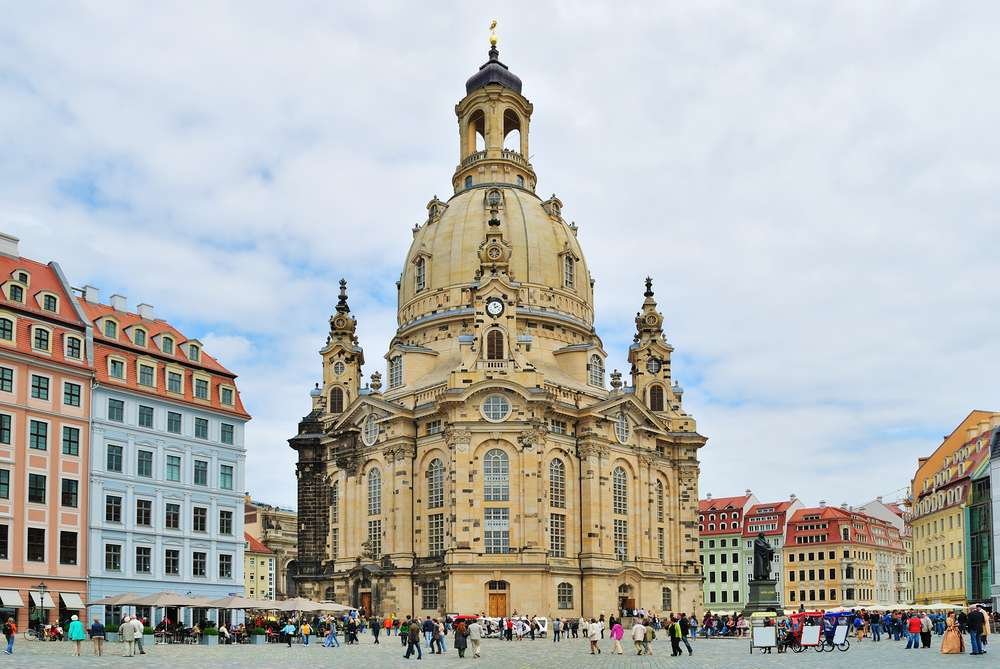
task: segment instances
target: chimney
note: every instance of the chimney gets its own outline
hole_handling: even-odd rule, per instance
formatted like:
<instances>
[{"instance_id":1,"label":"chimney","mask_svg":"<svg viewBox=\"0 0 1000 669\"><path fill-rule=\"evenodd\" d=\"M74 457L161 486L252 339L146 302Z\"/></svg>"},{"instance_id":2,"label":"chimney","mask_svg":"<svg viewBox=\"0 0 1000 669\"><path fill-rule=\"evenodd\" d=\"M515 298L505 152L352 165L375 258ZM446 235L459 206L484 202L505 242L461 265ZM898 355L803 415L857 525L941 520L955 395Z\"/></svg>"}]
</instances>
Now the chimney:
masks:
<instances>
[{"instance_id":1,"label":"chimney","mask_svg":"<svg viewBox=\"0 0 1000 669\"><path fill-rule=\"evenodd\" d=\"M796 501L797 497L795 493L789 495L789 500L793 502Z\"/></svg>"},{"instance_id":2,"label":"chimney","mask_svg":"<svg viewBox=\"0 0 1000 669\"><path fill-rule=\"evenodd\" d=\"M825 508L826 506L826 501L824 500L820 500L819 505L820 508Z\"/></svg>"},{"instance_id":3,"label":"chimney","mask_svg":"<svg viewBox=\"0 0 1000 669\"><path fill-rule=\"evenodd\" d=\"M882 503L883 501L883 497L881 496L877 496L876 500L878 501L876 502Z\"/></svg>"},{"instance_id":4,"label":"chimney","mask_svg":"<svg viewBox=\"0 0 1000 669\"><path fill-rule=\"evenodd\" d=\"M154 314L153 305L145 303L140 303L137 307L138 313L141 318L148 320L154 320Z\"/></svg>"},{"instance_id":5,"label":"chimney","mask_svg":"<svg viewBox=\"0 0 1000 669\"><path fill-rule=\"evenodd\" d=\"M747 489L745 490L745 494L747 497L751 496L752 493L751 489Z\"/></svg>"},{"instance_id":6,"label":"chimney","mask_svg":"<svg viewBox=\"0 0 1000 669\"><path fill-rule=\"evenodd\" d=\"M82 290L83 294L84 300L89 303L95 303L99 302L99 289L90 285L85 285Z\"/></svg>"},{"instance_id":7,"label":"chimney","mask_svg":"<svg viewBox=\"0 0 1000 669\"><path fill-rule=\"evenodd\" d=\"M118 294L113 294L110 299L112 308L116 311L122 312L126 311L127 298L125 296Z\"/></svg>"},{"instance_id":8,"label":"chimney","mask_svg":"<svg viewBox=\"0 0 1000 669\"><path fill-rule=\"evenodd\" d=\"M712 499L712 495L711 493L707 493L706 498L706 500L711 501Z\"/></svg>"},{"instance_id":9,"label":"chimney","mask_svg":"<svg viewBox=\"0 0 1000 669\"><path fill-rule=\"evenodd\" d=\"M0 232L0 253L10 256L19 257L19 238L13 236L5 233Z\"/></svg>"}]
</instances>

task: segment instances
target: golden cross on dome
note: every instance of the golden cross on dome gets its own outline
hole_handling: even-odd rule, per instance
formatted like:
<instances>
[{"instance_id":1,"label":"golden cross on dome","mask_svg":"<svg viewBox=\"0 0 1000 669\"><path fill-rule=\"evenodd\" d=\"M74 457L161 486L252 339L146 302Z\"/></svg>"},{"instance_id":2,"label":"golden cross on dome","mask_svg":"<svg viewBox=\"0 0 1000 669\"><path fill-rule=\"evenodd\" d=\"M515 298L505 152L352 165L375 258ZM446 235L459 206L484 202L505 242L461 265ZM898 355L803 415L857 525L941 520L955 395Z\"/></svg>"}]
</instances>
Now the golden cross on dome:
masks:
<instances>
[{"instance_id":1,"label":"golden cross on dome","mask_svg":"<svg viewBox=\"0 0 1000 669\"><path fill-rule=\"evenodd\" d=\"M491 45L495 47L497 43L497 37L496 32L497 20L493 19L490 24L490 41Z\"/></svg>"}]
</instances>

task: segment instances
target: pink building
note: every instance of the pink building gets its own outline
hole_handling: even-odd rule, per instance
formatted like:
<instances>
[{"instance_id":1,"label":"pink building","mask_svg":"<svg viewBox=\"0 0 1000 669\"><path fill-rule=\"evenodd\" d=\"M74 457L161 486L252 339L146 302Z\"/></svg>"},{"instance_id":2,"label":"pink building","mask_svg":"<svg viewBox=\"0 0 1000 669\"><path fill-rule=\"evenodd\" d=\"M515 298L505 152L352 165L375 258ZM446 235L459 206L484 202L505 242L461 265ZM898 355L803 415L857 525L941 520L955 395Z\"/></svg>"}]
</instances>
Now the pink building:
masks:
<instances>
[{"instance_id":1,"label":"pink building","mask_svg":"<svg viewBox=\"0 0 1000 669\"><path fill-rule=\"evenodd\" d=\"M63 273L55 262L44 264L18 256L18 239L0 233L0 617L14 616L20 629L24 629L30 619L51 621L64 620L73 613L86 614L83 600L87 591L88 484L90 392L93 375L92 335L88 322L73 296Z\"/></svg>"}]
</instances>

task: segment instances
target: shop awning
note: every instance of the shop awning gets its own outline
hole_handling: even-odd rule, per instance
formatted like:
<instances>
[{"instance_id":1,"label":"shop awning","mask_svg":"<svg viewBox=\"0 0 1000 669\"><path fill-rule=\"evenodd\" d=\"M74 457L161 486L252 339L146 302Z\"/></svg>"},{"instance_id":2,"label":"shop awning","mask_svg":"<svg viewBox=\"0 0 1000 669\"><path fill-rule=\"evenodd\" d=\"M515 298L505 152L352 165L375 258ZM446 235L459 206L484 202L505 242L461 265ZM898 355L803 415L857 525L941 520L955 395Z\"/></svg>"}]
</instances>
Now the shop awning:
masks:
<instances>
[{"instance_id":1,"label":"shop awning","mask_svg":"<svg viewBox=\"0 0 1000 669\"><path fill-rule=\"evenodd\" d=\"M76 593L60 593L60 596L67 610L83 610L85 607L81 597Z\"/></svg>"},{"instance_id":2,"label":"shop awning","mask_svg":"<svg viewBox=\"0 0 1000 669\"><path fill-rule=\"evenodd\" d=\"M44 593L44 599L40 598L40 593L32 590L30 593L31 598L35 606L41 606L50 609L55 609L56 607L50 593L48 592Z\"/></svg>"},{"instance_id":3,"label":"shop awning","mask_svg":"<svg viewBox=\"0 0 1000 669\"><path fill-rule=\"evenodd\" d=\"M18 592L14 590L0 590L0 602L6 607L19 608L25 606Z\"/></svg>"}]
</instances>

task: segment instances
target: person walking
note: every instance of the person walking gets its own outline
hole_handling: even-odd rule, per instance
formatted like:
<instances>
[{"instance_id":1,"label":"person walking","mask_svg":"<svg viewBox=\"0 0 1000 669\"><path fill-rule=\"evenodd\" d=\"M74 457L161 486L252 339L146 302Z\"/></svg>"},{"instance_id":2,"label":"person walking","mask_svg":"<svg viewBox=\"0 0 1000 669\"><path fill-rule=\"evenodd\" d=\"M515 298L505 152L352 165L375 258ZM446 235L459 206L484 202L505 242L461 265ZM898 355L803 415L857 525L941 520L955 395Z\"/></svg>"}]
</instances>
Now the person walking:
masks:
<instances>
[{"instance_id":1,"label":"person walking","mask_svg":"<svg viewBox=\"0 0 1000 669\"><path fill-rule=\"evenodd\" d=\"M74 656L80 656L82 643L86 638L86 633L82 624L77 615L72 615L70 624L68 630L68 638L74 645Z\"/></svg>"},{"instance_id":2,"label":"person walking","mask_svg":"<svg viewBox=\"0 0 1000 669\"><path fill-rule=\"evenodd\" d=\"M908 637L906 649L919 648L920 641L921 621L916 612L912 612L906 622L906 628Z\"/></svg>"},{"instance_id":3,"label":"person walking","mask_svg":"<svg viewBox=\"0 0 1000 669\"><path fill-rule=\"evenodd\" d=\"M414 621L409 627L407 637L407 647L406 652L403 657L406 659L410 658L415 648L418 655L418 660L422 660L421 642L421 628Z\"/></svg>"},{"instance_id":4,"label":"person walking","mask_svg":"<svg viewBox=\"0 0 1000 669\"><path fill-rule=\"evenodd\" d=\"M482 637L482 628L479 622L479 619L475 619L468 627L468 639L471 644L473 652L473 657L477 660L480 656L480 648Z\"/></svg>"},{"instance_id":5,"label":"person walking","mask_svg":"<svg viewBox=\"0 0 1000 669\"><path fill-rule=\"evenodd\" d=\"M970 637L971 655L981 655L985 653L982 647L982 636L985 624L985 618L980 609L976 606L971 606L969 610L966 620L968 631Z\"/></svg>"},{"instance_id":6,"label":"person walking","mask_svg":"<svg viewBox=\"0 0 1000 669\"><path fill-rule=\"evenodd\" d=\"M621 641L624 635L624 630L620 622L616 620L611 629L611 637L614 641L612 652L614 654L623 654L623 649Z\"/></svg>"},{"instance_id":7,"label":"person walking","mask_svg":"<svg viewBox=\"0 0 1000 669\"><path fill-rule=\"evenodd\" d=\"M631 630L631 637L633 641L638 655L643 655L643 641L645 637L645 627L640 620L636 620Z\"/></svg>"},{"instance_id":8,"label":"person walking","mask_svg":"<svg viewBox=\"0 0 1000 669\"><path fill-rule=\"evenodd\" d=\"M373 615L369 620L369 626L371 630L374 640L374 644L379 644L379 637L382 630L382 626L380 622L377 617Z\"/></svg>"},{"instance_id":9,"label":"person walking","mask_svg":"<svg viewBox=\"0 0 1000 669\"><path fill-rule=\"evenodd\" d=\"M14 643L17 632L17 627L13 617L8 617L3 626L3 634L5 635L7 642L7 646L3 652L8 655L12 655L14 650Z\"/></svg>"},{"instance_id":10,"label":"person walking","mask_svg":"<svg viewBox=\"0 0 1000 669\"><path fill-rule=\"evenodd\" d=\"M877 642L880 641L881 635L881 618L879 614L875 612L869 612L869 628L871 632L873 642Z\"/></svg>"},{"instance_id":11,"label":"person walking","mask_svg":"<svg viewBox=\"0 0 1000 669\"><path fill-rule=\"evenodd\" d=\"M646 625L643 642L643 650L645 655L653 655L652 648L652 644L656 636L654 627L651 625Z\"/></svg>"},{"instance_id":12,"label":"person walking","mask_svg":"<svg viewBox=\"0 0 1000 669\"><path fill-rule=\"evenodd\" d=\"M925 649L930 648L933 626L933 624L926 612L921 615L921 627L920 636L922 647Z\"/></svg>"},{"instance_id":13,"label":"person walking","mask_svg":"<svg viewBox=\"0 0 1000 669\"><path fill-rule=\"evenodd\" d=\"M447 627L443 620L439 621L436 618L434 621L437 627L439 633L438 640L438 644L439 654L447 652L447 642L446 644Z\"/></svg>"},{"instance_id":14,"label":"person walking","mask_svg":"<svg viewBox=\"0 0 1000 669\"><path fill-rule=\"evenodd\" d=\"M468 639L469 633L466 625L464 621L460 621L453 626L454 640L454 646L457 651L460 658L464 658L468 643Z\"/></svg>"},{"instance_id":15,"label":"person walking","mask_svg":"<svg viewBox=\"0 0 1000 669\"><path fill-rule=\"evenodd\" d=\"M144 649L143 638L145 626L141 618L137 616L133 616L131 620L135 633L135 642L136 650L141 654L146 654Z\"/></svg>"},{"instance_id":16,"label":"person walking","mask_svg":"<svg viewBox=\"0 0 1000 669\"><path fill-rule=\"evenodd\" d=\"M588 637L590 641L590 654L600 654L601 652L598 642L601 636L601 624L595 618L591 618L588 628Z\"/></svg>"},{"instance_id":17,"label":"person walking","mask_svg":"<svg viewBox=\"0 0 1000 669\"><path fill-rule=\"evenodd\" d=\"M328 624L328 629L324 639L323 647L341 647L337 636L337 619L334 617L330 617Z\"/></svg>"},{"instance_id":18,"label":"person walking","mask_svg":"<svg viewBox=\"0 0 1000 669\"><path fill-rule=\"evenodd\" d=\"M126 616L119 627L119 639L125 643L125 656L130 657L134 657L135 653L135 628L132 624L130 617Z\"/></svg>"},{"instance_id":19,"label":"person walking","mask_svg":"<svg viewBox=\"0 0 1000 669\"><path fill-rule=\"evenodd\" d=\"M290 620L286 622L286 623L280 632L284 635L288 648L291 648L292 644L293 637L295 636L296 630L295 624L294 626Z\"/></svg>"},{"instance_id":20,"label":"person walking","mask_svg":"<svg viewBox=\"0 0 1000 669\"><path fill-rule=\"evenodd\" d=\"M681 630L679 621L673 618L668 627L668 634L671 645L671 656L674 657L683 655L680 649Z\"/></svg>"},{"instance_id":21,"label":"person walking","mask_svg":"<svg viewBox=\"0 0 1000 669\"><path fill-rule=\"evenodd\" d=\"M561 641L562 622L558 617L552 622L553 636L553 643Z\"/></svg>"},{"instance_id":22,"label":"person walking","mask_svg":"<svg viewBox=\"0 0 1000 669\"><path fill-rule=\"evenodd\" d=\"M941 643L940 650L941 654L964 654L965 649L963 638L958 628L956 619L952 613L949 613L945 623L946 627Z\"/></svg>"},{"instance_id":23,"label":"person walking","mask_svg":"<svg viewBox=\"0 0 1000 669\"><path fill-rule=\"evenodd\" d=\"M94 655L99 656L103 656L103 644L106 637L106 632L102 623L95 617L90 628L90 635L93 646Z\"/></svg>"},{"instance_id":24,"label":"person walking","mask_svg":"<svg viewBox=\"0 0 1000 669\"><path fill-rule=\"evenodd\" d=\"M437 619L433 619L432 622L430 649L430 654L443 654L441 648L441 628L438 623Z\"/></svg>"},{"instance_id":25,"label":"person walking","mask_svg":"<svg viewBox=\"0 0 1000 669\"><path fill-rule=\"evenodd\" d=\"M690 620L696 621L696 619L693 615L689 621L684 613L681 613L679 621L681 632L681 641L687 649L689 656L693 655L693 650L688 640L690 628Z\"/></svg>"}]
</instances>

